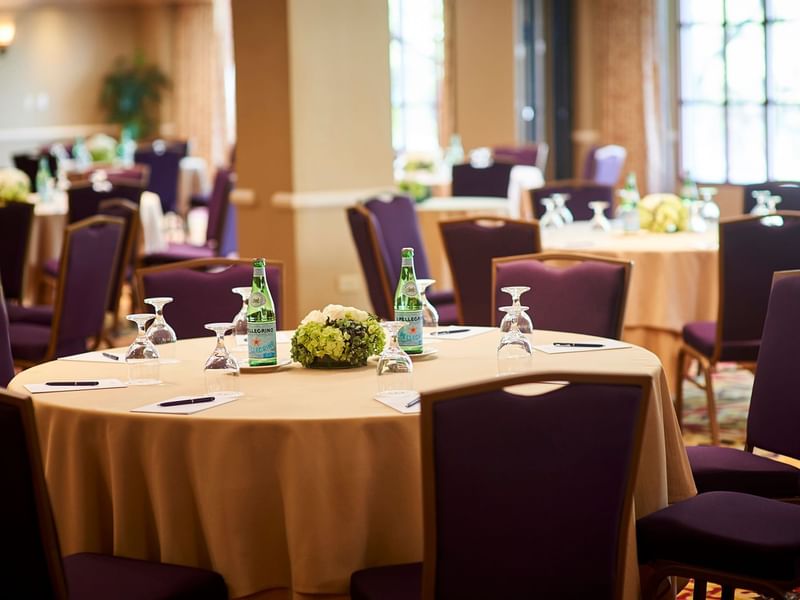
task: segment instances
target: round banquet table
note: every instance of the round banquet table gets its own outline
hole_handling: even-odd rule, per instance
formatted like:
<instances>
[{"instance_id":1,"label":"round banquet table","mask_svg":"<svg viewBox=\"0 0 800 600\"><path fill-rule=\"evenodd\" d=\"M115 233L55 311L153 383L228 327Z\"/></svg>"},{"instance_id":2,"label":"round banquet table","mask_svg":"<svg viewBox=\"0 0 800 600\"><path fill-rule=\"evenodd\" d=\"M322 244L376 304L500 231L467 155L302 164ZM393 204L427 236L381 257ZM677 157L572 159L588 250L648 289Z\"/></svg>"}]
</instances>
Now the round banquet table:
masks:
<instances>
[{"instance_id":1,"label":"round banquet table","mask_svg":"<svg viewBox=\"0 0 800 600\"><path fill-rule=\"evenodd\" d=\"M623 339L649 349L660 358L670 382L674 381L683 325L693 321L715 321L717 317L718 293L718 242L716 229L701 234L684 232L659 234L642 231L630 235L618 230L607 233L592 231L588 222L577 222L561 229L543 229L541 233L543 248L548 251L565 251L586 253L633 261L624 321Z\"/></svg>"},{"instance_id":2,"label":"round banquet table","mask_svg":"<svg viewBox=\"0 0 800 600\"><path fill-rule=\"evenodd\" d=\"M93 551L213 568L225 577L231 597L302 598L325 594L346 595L350 573L362 567L421 560L423 547L419 415L403 415L374 400L376 377L374 366L344 370L308 370L296 364L277 372L241 375L242 398L189 416L131 413L131 409L183 394L203 394L202 364L214 346L212 337L177 342L177 363L161 365L162 385L33 395L45 471L64 554ZM531 370L645 374L653 380L643 446L635 486L635 515L641 516L696 493L661 364L650 351L635 347L586 353L553 354L535 353ZM496 376L495 351L500 332L492 330L463 340L438 340L435 358L414 363L414 384L422 392ZM23 371L9 385L14 392L26 393L23 384L59 379L126 378L126 365L58 360ZM639 596L634 531L630 526L626 546L626 598ZM592 340L588 336L539 331L533 335L536 344L562 340ZM289 356L289 344L280 343L279 357Z\"/></svg>"}]
</instances>

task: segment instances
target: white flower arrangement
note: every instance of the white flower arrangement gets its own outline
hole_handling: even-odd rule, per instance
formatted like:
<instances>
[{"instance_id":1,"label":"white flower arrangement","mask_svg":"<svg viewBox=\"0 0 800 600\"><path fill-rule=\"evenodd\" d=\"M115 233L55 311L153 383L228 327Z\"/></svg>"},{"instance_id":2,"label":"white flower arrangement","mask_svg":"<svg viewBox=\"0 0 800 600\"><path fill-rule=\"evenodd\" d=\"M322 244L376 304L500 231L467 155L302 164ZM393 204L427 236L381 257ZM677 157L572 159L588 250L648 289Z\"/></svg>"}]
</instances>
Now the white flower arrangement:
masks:
<instances>
[{"instance_id":1,"label":"white flower arrangement","mask_svg":"<svg viewBox=\"0 0 800 600\"><path fill-rule=\"evenodd\" d=\"M31 186L30 178L24 172L14 168L2 168L0 171L0 202L7 201L28 202Z\"/></svg>"},{"instance_id":2,"label":"white flower arrangement","mask_svg":"<svg viewBox=\"0 0 800 600\"><path fill-rule=\"evenodd\" d=\"M685 206L680 198L674 194L662 193L646 195L638 204L640 227L657 233L670 233L680 231L684 231L688 228L689 216L689 208Z\"/></svg>"},{"instance_id":3,"label":"white flower arrangement","mask_svg":"<svg viewBox=\"0 0 800 600\"><path fill-rule=\"evenodd\" d=\"M102 133L98 133L90 137L86 142L86 146L89 151L94 162L112 162L116 154L117 141L112 137Z\"/></svg>"},{"instance_id":4,"label":"white flower arrangement","mask_svg":"<svg viewBox=\"0 0 800 600\"><path fill-rule=\"evenodd\" d=\"M339 305L328 305L322 310L313 310L302 320L293 337L291 352L292 358L307 367L349 367L365 365L368 357L381 351L385 341L384 333L376 318L365 311L356 308Z\"/></svg>"}]
</instances>

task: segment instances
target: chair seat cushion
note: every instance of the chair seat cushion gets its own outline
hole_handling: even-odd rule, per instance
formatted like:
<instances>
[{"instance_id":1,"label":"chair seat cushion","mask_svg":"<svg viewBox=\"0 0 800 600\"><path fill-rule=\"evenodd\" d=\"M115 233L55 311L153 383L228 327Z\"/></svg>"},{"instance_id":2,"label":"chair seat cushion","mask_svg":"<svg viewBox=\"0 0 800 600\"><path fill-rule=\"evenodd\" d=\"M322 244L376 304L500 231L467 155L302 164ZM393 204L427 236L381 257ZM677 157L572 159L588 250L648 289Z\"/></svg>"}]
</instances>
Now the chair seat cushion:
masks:
<instances>
[{"instance_id":1,"label":"chair seat cushion","mask_svg":"<svg viewBox=\"0 0 800 600\"><path fill-rule=\"evenodd\" d=\"M351 600L413 600L421 598L422 576L422 562L371 568L358 571L352 574L350 584L350 590Z\"/></svg>"},{"instance_id":2,"label":"chair seat cushion","mask_svg":"<svg viewBox=\"0 0 800 600\"><path fill-rule=\"evenodd\" d=\"M18 322L40 324L48 327L52 324L53 312L53 305L31 306L22 306L14 304L7 304L7 310L10 323Z\"/></svg>"},{"instance_id":3,"label":"chair seat cushion","mask_svg":"<svg viewBox=\"0 0 800 600\"><path fill-rule=\"evenodd\" d=\"M736 492L709 492L672 505L637 520L637 538L640 564L658 560L674 561L701 568L724 571L756 578L792 582L800 578L800 506Z\"/></svg>"},{"instance_id":4,"label":"chair seat cushion","mask_svg":"<svg viewBox=\"0 0 800 600\"><path fill-rule=\"evenodd\" d=\"M684 342L705 356L710 358L714 355L717 329L715 321L690 322L683 329L683 338ZM748 362L756 361L761 340L738 341L724 342L719 359L721 361Z\"/></svg>"},{"instance_id":5,"label":"chair seat cushion","mask_svg":"<svg viewBox=\"0 0 800 600\"><path fill-rule=\"evenodd\" d=\"M219 574L203 569L88 553L82 553L65 557L63 562L70 600L157 600L227 600L228 596L225 582Z\"/></svg>"},{"instance_id":6,"label":"chair seat cushion","mask_svg":"<svg viewBox=\"0 0 800 600\"><path fill-rule=\"evenodd\" d=\"M197 246L189 244L178 244L170 243L168 247L165 251L146 255L142 258L142 263L147 266L150 266L199 258L210 258L216 256L212 249L205 246Z\"/></svg>"},{"instance_id":7,"label":"chair seat cushion","mask_svg":"<svg viewBox=\"0 0 800 600\"><path fill-rule=\"evenodd\" d=\"M790 498L800 496L800 470L790 465L745 451L732 448L701 446L694 446L686 448L698 492L721 491L735 491L773 498Z\"/></svg>"},{"instance_id":8,"label":"chair seat cushion","mask_svg":"<svg viewBox=\"0 0 800 600\"><path fill-rule=\"evenodd\" d=\"M51 327L39 324L20 322L12 322L9 326L9 335L11 343L12 356L14 360L37 361L41 360L45 355L50 341Z\"/></svg>"}]
</instances>

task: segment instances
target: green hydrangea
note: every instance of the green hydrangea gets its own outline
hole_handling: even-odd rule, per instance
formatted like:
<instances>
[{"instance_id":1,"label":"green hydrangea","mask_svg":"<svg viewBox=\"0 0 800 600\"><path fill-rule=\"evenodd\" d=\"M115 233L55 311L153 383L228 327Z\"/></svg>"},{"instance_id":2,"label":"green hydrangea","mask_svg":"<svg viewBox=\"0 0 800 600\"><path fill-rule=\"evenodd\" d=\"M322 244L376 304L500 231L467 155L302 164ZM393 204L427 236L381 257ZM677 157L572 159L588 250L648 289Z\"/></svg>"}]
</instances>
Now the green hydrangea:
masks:
<instances>
[{"instance_id":1,"label":"green hydrangea","mask_svg":"<svg viewBox=\"0 0 800 600\"><path fill-rule=\"evenodd\" d=\"M373 316L363 321L358 321L347 318L334 320L326 319L324 323L312 321L300 325L295 332L291 344L291 358L307 367L319 359L329 359L352 366L359 366L365 364L368 357L381 351L385 341L383 329Z\"/></svg>"}]
</instances>

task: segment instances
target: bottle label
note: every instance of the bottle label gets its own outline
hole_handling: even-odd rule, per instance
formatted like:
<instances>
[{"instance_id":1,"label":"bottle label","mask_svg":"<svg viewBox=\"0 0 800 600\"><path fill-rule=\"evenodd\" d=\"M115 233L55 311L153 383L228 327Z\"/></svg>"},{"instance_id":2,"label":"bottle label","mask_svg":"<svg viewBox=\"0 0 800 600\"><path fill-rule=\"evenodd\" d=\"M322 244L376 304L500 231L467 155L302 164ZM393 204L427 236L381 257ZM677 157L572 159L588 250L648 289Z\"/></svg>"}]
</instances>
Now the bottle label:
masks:
<instances>
[{"instance_id":1,"label":"bottle label","mask_svg":"<svg viewBox=\"0 0 800 600\"><path fill-rule=\"evenodd\" d=\"M267 301L265 294L264 294L259 291L253 291L250 296L248 302L249 307L258 308L265 305Z\"/></svg>"},{"instance_id":2,"label":"bottle label","mask_svg":"<svg viewBox=\"0 0 800 600\"><path fill-rule=\"evenodd\" d=\"M251 365L255 364L277 364L276 343L276 322L273 321L252 323L248 321L248 357Z\"/></svg>"},{"instance_id":3,"label":"bottle label","mask_svg":"<svg viewBox=\"0 0 800 600\"><path fill-rule=\"evenodd\" d=\"M407 311L399 310L395 310L395 320L409 323L402 328L398 335L398 341L401 348L407 352L418 353L422 351L423 341L423 319L422 310Z\"/></svg>"},{"instance_id":4,"label":"bottle label","mask_svg":"<svg viewBox=\"0 0 800 600\"><path fill-rule=\"evenodd\" d=\"M257 267L254 267L253 277L265 277L266 275L266 269L265 265L260 267L256 266Z\"/></svg>"},{"instance_id":5,"label":"bottle label","mask_svg":"<svg viewBox=\"0 0 800 600\"><path fill-rule=\"evenodd\" d=\"M408 297L413 298L418 297L418 287L416 281L412 280L404 283L402 287L402 294Z\"/></svg>"},{"instance_id":6,"label":"bottle label","mask_svg":"<svg viewBox=\"0 0 800 600\"><path fill-rule=\"evenodd\" d=\"M414 263L413 257L402 257L401 260L401 268L404 267L411 267L415 264Z\"/></svg>"}]
</instances>

